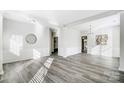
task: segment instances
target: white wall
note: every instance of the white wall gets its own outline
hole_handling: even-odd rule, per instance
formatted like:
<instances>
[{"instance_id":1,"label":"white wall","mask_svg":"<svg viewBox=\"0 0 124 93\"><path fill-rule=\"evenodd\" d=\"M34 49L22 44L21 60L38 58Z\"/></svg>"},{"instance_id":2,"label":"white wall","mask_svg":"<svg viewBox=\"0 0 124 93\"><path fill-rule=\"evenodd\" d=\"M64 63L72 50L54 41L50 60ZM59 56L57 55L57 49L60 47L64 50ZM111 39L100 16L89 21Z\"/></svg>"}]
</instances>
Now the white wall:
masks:
<instances>
[{"instance_id":1,"label":"white wall","mask_svg":"<svg viewBox=\"0 0 124 93\"><path fill-rule=\"evenodd\" d=\"M38 23L35 24L31 23L23 22L10 19L4 18L3 23L3 43L4 41L3 46L3 57L4 63L12 62L17 61L29 59L36 58L38 58L42 56L48 56L50 53L50 36L49 36L50 34L48 28L43 25L39 25ZM29 33L33 33L37 36L37 40L36 44L31 45L26 42L25 39L26 35L31 34Z\"/></svg>"},{"instance_id":2,"label":"white wall","mask_svg":"<svg viewBox=\"0 0 124 93\"><path fill-rule=\"evenodd\" d=\"M114 25L116 26L110 26L104 27L97 29L97 26L95 29L91 29L93 30L93 34L88 34L88 47L87 45L88 49L88 54L97 55L105 56L110 57L120 57L120 26L118 25ZM76 54L81 52L81 36L86 35L88 31L83 31L80 33L81 32L74 29L66 28L64 30L63 28L60 32L59 42L59 46L57 47L59 47L58 54L61 56L67 57L68 56ZM108 36L108 38L107 45L96 45L96 35L100 35L102 34L107 34Z\"/></svg>"},{"instance_id":3,"label":"white wall","mask_svg":"<svg viewBox=\"0 0 124 93\"><path fill-rule=\"evenodd\" d=\"M3 27L2 23L3 19L1 14L0 16L0 74L3 74L2 64L3 60L2 56L3 58L2 49L3 51L2 46L2 34L3 32L2 27Z\"/></svg>"},{"instance_id":4,"label":"white wall","mask_svg":"<svg viewBox=\"0 0 124 93\"><path fill-rule=\"evenodd\" d=\"M93 34L88 34L88 54L96 55L100 55L110 57L120 57L120 26L109 26L111 27L106 27L98 29L94 28L96 29L91 29L93 30ZM107 45L96 45L96 35L100 35L102 34L107 34L108 36L108 38ZM86 33L83 34L86 35Z\"/></svg>"},{"instance_id":5,"label":"white wall","mask_svg":"<svg viewBox=\"0 0 124 93\"><path fill-rule=\"evenodd\" d=\"M113 54L112 52L113 55L111 56L116 57L120 57L120 26L116 26L114 27L113 28L113 33L112 31L113 35L113 39L112 37L113 41L113 52L112 50Z\"/></svg>"},{"instance_id":6,"label":"white wall","mask_svg":"<svg viewBox=\"0 0 124 93\"><path fill-rule=\"evenodd\" d=\"M79 31L72 29L64 28L66 29L61 29L60 34L58 40L58 47L59 51L58 49L58 55L65 57L79 53L81 53L81 35L80 31Z\"/></svg>"},{"instance_id":7,"label":"white wall","mask_svg":"<svg viewBox=\"0 0 124 93\"><path fill-rule=\"evenodd\" d=\"M121 13L120 16L120 65L119 70L124 71L124 13Z\"/></svg>"}]
</instances>

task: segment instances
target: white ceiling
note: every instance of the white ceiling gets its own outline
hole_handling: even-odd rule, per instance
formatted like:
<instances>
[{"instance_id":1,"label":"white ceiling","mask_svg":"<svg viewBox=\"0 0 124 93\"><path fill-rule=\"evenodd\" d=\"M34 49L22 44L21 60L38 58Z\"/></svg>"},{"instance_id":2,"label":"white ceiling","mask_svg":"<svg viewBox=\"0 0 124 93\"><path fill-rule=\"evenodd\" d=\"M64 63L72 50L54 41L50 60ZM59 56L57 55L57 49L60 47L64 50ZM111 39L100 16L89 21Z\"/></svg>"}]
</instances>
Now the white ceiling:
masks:
<instances>
[{"instance_id":1,"label":"white ceiling","mask_svg":"<svg viewBox=\"0 0 124 93\"><path fill-rule=\"evenodd\" d=\"M38 19L38 20L42 20L47 22L48 23L55 25L59 25L59 26L68 24L75 21L86 18L92 16L102 13L109 11L107 10L37 10L37 11L35 10L33 11L21 11L24 13L34 17Z\"/></svg>"},{"instance_id":2,"label":"white ceiling","mask_svg":"<svg viewBox=\"0 0 124 93\"><path fill-rule=\"evenodd\" d=\"M31 11L2 11L6 16L7 17L18 20L26 21L27 23L27 21L32 22L32 20L34 20L33 18L37 19L40 23L51 24L51 25L62 26L73 22L87 18L93 16L100 14L102 14L110 11L108 10L33 10ZM96 21L94 21L93 20L92 25L96 26L95 25L99 26L97 25L101 24L104 24L113 23L113 20L116 20L116 24L118 22L119 18L116 16L112 17L111 17L100 19ZM75 29L82 30L82 29L85 30L89 29L89 24L90 26L91 22L87 22L89 23L81 24L74 26Z\"/></svg>"},{"instance_id":3,"label":"white ceiling","mask_svg":"<svg viewBox=\"0 0 124 93\"><path fill-rule=\"evenodd\" d=\"M81 31L89 31L90 30L90 26L91 24L91 28L94 29L98 29L104 27L113 26L120 25L120 15L119 14L115 14L117 15L113 15L108 17L103 18L93 21L82 24L81 24L74 26L73 27L73 28L78 30Z\"/></svg>"}]
</instances>

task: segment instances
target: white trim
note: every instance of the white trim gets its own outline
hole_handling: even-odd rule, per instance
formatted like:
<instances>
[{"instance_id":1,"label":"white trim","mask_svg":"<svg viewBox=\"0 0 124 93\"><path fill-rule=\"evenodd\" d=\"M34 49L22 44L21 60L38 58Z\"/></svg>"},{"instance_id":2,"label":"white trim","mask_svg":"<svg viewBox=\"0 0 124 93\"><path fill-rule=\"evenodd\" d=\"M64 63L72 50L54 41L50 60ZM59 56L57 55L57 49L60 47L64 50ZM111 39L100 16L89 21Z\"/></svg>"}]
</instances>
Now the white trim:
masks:
<instances>
[{"instance_id":1,"label":"white trim","mask_svg":"<svg viewBox=\"0 0 124 93\"><path fill-rule=\"evenodd\" d=\"M119 67L119 71L123 71L124 73L124 68Z\"/></svg>"},{"instance_id":2,"label":"white trim","mask_svg":"<svg viewBox=\"0 0 124 93\"><path fill-rule=\"evenodd\" d=\"M3 69L0 73L0 75L3 75L4 74Z\"/></svg>"}]
</instances>

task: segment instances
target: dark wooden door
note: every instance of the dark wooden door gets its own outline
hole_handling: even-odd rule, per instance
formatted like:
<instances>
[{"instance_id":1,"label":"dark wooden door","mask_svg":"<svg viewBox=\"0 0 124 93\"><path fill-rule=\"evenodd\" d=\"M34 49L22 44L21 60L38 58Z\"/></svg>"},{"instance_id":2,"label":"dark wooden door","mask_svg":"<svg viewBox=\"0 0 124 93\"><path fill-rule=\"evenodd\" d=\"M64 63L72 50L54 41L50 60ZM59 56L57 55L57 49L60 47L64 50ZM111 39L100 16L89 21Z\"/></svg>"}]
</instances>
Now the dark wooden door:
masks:
<instances>
[{"instance_id":1,"label":"dark wooden door","mask_svg":"<svg viewBox=\"0 0 124 93\"><path fill-rule=\"evenodd\" d=\"M82 39L82 52L84 52L84 39Z\"/></svg>"},{"instance_id":2,"label":"dark wooden door","mask_svg":"<svg viewBox=\"0 0 124 93\"><path fill-rule=\"evenodd\" d=\"M82 36L81 40L82 46L82 52L87 53L87 36Z\"/></svg>"}]
</instances>

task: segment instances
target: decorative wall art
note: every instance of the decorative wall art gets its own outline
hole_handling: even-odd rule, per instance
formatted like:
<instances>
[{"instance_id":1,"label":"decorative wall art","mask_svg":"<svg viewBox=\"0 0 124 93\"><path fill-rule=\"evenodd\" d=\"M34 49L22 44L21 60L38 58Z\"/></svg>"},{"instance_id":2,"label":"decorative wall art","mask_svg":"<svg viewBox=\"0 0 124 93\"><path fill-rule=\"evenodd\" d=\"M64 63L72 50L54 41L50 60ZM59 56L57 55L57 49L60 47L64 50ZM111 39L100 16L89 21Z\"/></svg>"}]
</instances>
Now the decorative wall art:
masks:
<instances>
[{"instance_id":1,"label":"decorative wall art","mask_svg":"<svg viewBox=\"0 0 124 93\"><path fill-rule=\"evenodd\" d=\"M31 44L35 44L37 42L37 38L35 34L31 33L27 35L25 39L27 43Z\"/></svg>"},{"instance_id":2,"label":"decorative wall art","mask_svg":"<svg viewBox=\"0 0 124 93\"><path fill-rule=\"evenodd\" d=\"M99 45L107 45L108 35L106 34L102 34L104 35L96 35L96 44Z\"/></svg>"}]
</instances>

